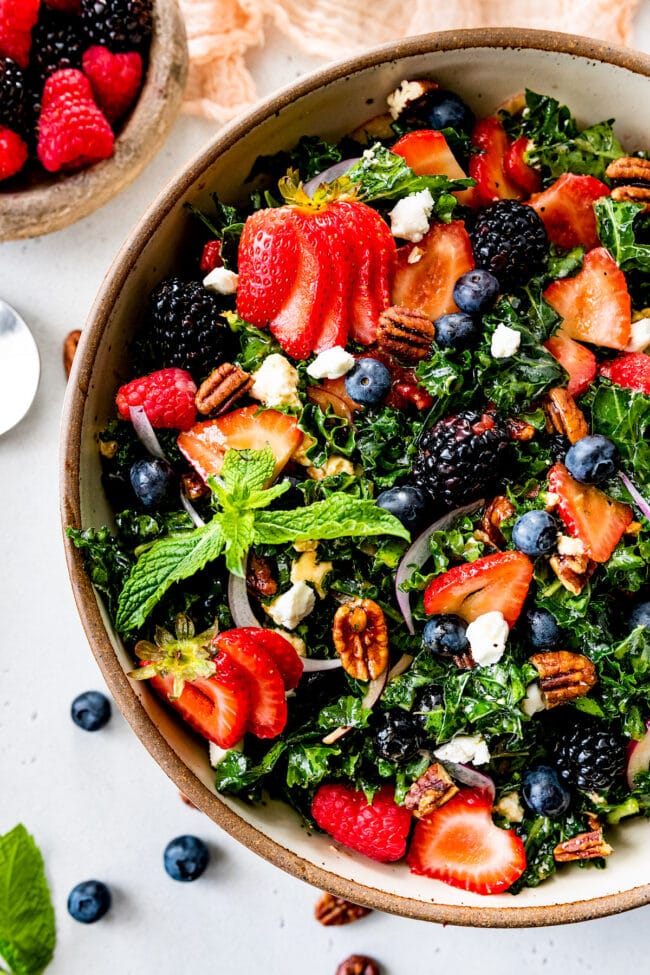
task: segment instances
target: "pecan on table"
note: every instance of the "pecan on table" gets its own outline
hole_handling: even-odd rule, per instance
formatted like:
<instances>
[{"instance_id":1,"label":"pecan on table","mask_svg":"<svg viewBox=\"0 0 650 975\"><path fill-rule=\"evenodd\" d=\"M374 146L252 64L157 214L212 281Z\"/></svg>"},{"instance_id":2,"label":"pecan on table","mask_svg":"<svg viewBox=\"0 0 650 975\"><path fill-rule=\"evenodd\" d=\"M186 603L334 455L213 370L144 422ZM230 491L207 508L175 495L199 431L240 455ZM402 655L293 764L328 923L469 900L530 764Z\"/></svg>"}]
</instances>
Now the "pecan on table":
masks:
<instances>
[{"instance_id":1,"label":"pecan on table","mask_svg":"<svg viewBox=\"0 0 650 975\"><path fill-rule=\"evenodd\" d=\"M389 660L388 633L383 610L371 599L353 599L340 606L336 612L333 625L333 641L342 663L343 668L352 678L364 681L377 678L386 670Z\"/></svg>"},{"instance_id":2,"label":"pecan on table","mask_svg":"<svg viewBox=\"0 0 650 975\"><path fill-rule=\"evenodd\" d=\"M422 818L440 807L452 798L459 790L443 766L439 763L434 763L412 784L405 797L404 804L416 818Z\"/></svg>"},{"instance_id":3,"label":"pecan on table","mask_svg":"<svg viewBox=\"0 0 650 975\"><path fill-rule=\"evenodd\" d=\"M253 385L253 377L237 366L230 363L223 363L213 371L201 385L195 396L195 405L198 412L204 415L212 413L220 414L230 408L235 401L247 393Z\"/></svg>"},{"instance_id":4,"label":"pecan on table","mask_svg":"<svg viewBox=\"0 0 650 975\"><path fill-rule=\"evenodd\" d=\"M401 360L412 364L428 357L435 334L435 329L431 320L421 312L401 306L392 306L384 311L379 317L377 325L377 342L381 350L394 356Z\"/></svg>"},{"instance_id":5,"label":"pecan on table","mask_svg":"<svg viewBox=\"0 0 650 975\"><path fill-rule=\"evenodd\" d=\"M554 848L553 855L556 862L565 862L606 857L613 853L613 848L604 840L602 827L588 832L581 833L567 840L560 843Z\"/></svg>"},{"instance_id":6,"label":"pecan on table","mask_svg":"<svg viewBox=\"0 0 650 975\"><path fill-rule=\"evenodd\" d=\"M540 676L539 684L543 700L547 708L551 708L587 694L597 682L597 674L593 662L583 655L567 651L547 651L530 656L529 661L537 670Z\"/></svg>"},{"instance_id":7,"label":"pecan on table","mask_svg":"<svg viewBox=\"0 0 650 975\"><path fill-rule=\"evenodd\" d=\"M66 378L70 376L71 371L78 344L81 336L81 330L77 329L69 332L64 340L63 349L63 362Z\"/></svg>"},{"instance_id":8,"label":"pecan on table","mask_svg":"<svg viewBox=\"0 0 650 975\"><path fill-rule=\"evenodd\" d=\"M380 968L377 962L373 959L367 956L357 955L352 955L340 963L336 970L336 975L380 975Z\"/></svg>"},{"instance_id":9,"label":"pecan on table","mask_svg":"<svg viewBox=\"0 0 650 975\"><path fill-rule=\"evenodd\" d=\"M351 902L343 898L324 892L317 902L314 909L314 916L317 921L324 926L340 926L352 923L371 913L371 909Z\"/></svg>"},{"instance_id":10,"label":"pecan on table","mask_svg":"<svg viewBox=\"0 0 650 975\"><path fill-rule=\"evenodd\" d=\"M547 426L550 432L554 431L567 437L572 444L576 442L589 434L589 428L585 417L582 411L577 405L574 398L565 388L555 387L547 392L543 405L547 418Z\"/></svg>"}]
</instances>

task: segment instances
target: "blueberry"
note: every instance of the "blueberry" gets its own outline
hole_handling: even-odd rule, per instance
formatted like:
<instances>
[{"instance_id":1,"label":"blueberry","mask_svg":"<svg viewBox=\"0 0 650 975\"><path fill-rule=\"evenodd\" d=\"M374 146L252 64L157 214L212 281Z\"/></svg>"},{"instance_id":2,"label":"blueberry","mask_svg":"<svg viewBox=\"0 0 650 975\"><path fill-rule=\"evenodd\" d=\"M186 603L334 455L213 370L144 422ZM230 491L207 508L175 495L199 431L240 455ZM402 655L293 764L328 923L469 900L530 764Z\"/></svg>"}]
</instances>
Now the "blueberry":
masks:
<instances>
[{"instance_id":1,"label":"blueberry","mask_svg":"<svg viewBox=\"0 0 650 975\"><path fill-rule=\"evenodd\" d=\"M376 505L393 514L412 534L421 525L429 504L429 501L422 490L417 487L409 485L404 485L385 490L376 498Z\"/></svg>"},{"instance_id":2,"label":"blueberry","mask_svg":"<svg viewBox=\"0 0 650 975\"><path fill-rule=\"evenodd\" d=\"M558 536L558 525L554 517L548 512L541 510L532 510L519 517L514 525L512 533L512 540L517 549L527 555L535 557L541 555L547 554L556 548Z\"/></svg>"},{"instance_id":3,"label":"blueberry","mask_svg":"<svg viewBox=\"0 0 650 975\"><path fill-rule=\"evenodd\" d=\"M598 434L592 434L579 439L568 451L565 460L566 467L573 478L581 483L596 484L603 482L614 474L618 467L619 456L617 447L610 439Z\"/></svg>"},{"instance_id":4,"label":"blueberry","mask_svg":"<svg viewBox=\"0 0 650 975\"><path fill-rule=\"evenodd\" d=\"M358 359L352 370L346 375L345 382L346 392L353 400L362 405L375 405L381 402L389 392L391 385L391 377L388 368L380 361L370 357Z\"/></svg>"},{"instance_id":5,"label":"blueberry","mask_svg":"<svg viewBox=\"0 0 650 975\"><path fill-rule=\"evenodd\" d=\"M102 693L95 691L88 691L76 696L71 705L71 718L76 725L86 731L95 731L105 727L111 716L111 706L107 697Z\"/></svg>"},{"instance_id":6,"label":"blueberry","mask_svg":"<svg viewBox=\"0 0 650 975\"><path fill-rule=\"evenodd\" d=\"M90 880L77 884L70 892L67 903L68 912L76 920L82 923L88 924L96 922L106 914L111 905L111 894L109 889L102 881Z\"/></svg>"},{"instance_id":7,"label":"blueberry","mask_svg":"<svg viewBox=\"0 0 650 975\"><path fill-rule=\"evenodd\" d=\"M523 779L522 795L525 803L531 811L537 815L553 818L558 818L564 814L570 805L571 797L569 792L560 781L556 770L548 766L541 765L526 772Z\"/></svg>"},{"instance_id":8,"label":"blueberry","mask_svg":"<svg viewBox=\"0 0 650 975\"><path fill-rule=\"evenodd\" d=\"M206 845L200 838L190 835L182 835L170 841L165 848L163 860L166 872L172 879L182 882L189 882L195 880L202 875L206 868L209 860L209 851Z\"/></svg>"},{"instance_id":9,"label":"blueberry","mask_svg":"<svg viewBox=\"0 0 650 975\"><path fill-rule=\"evenodd\" d=\"M398 711L391 711L381 715L373 736L373 748L378 757L386 760L400 763L408 761L416 755L421 745L419 726L414 717L406 712Z\"/></svg>"},{"instance_id":10,"label":"blueberry","mask_svg":"<svg viewBox=\"0 0 650 975\"><path fill-rule=\"evenodd\" d=\"M467 624L459 617L453 614L432 616L425 625L423 632L423 644L429 650L442 656L455 656L465 654L469 649L469 644L466 635Z\"/></svg>"},{"instance_id":11,"label":"blueberry","mask_svg":"<svg viewBox=\"0 0 650 975\"><path fill-rule=\"evenodd\" d=\"M146 508L152 508L161 504L166 498L175 479L174 473L170 465L164 460L152 457L138 460L131 466L129 474L132 488L141 504Z\"/></svg>"},{"instance_id":12,"label":"blueberry","mask_svg":"<svg viewBox=\"0 0 650 975\"><path fill-rule=\"evenodd\" d=\"M557 646L561 637L561 630L555 618L547 609L531 606L525 610L522 619L524 636L534 649L551 649Z\"/></svg>"},{"instance_id":13,"label":"blueberry","mask_svg":"<svg viewBox=\"0 0 650 975\"><path fill-rule=\"evenodd\" d=\"M439 347L444 348L464 349L473 346L477 343L480 332L475 320L465 312L454 312L442 316L435 320L434 324L435 330L435 341Z\"/></svg>"},{"instance_id":14,"label":"blueberry","mask_svg":"<svg viewBox=\"0 0 650 975\"><path fill-rule=\"evenodd\" d=\"M444 707L444 698L441 686L434 684L429 684L420 690L416 697L413 709L413 715L424 730L426 731L428 715L432 712L440 710Z\"/></svg>"},{"instance_id":15,"label":"blueberry","mask_svg":"<svg viewBox=\"0 0 650 975\"><path fill-rule=\"evenodd\" d=\"M633 608L629 620L630 632L638 627L650 628L650 601L647 600L642 602L638 602Z\"/></svg>"},{"instance_id":16,"label":"blueberry","mask_svg":"<svg viewBox=\"0 0 650 975\"><path fill-rule=\"evenodd\" d=\"M464 274L456 281L453 291L453 298L459 309L463 312L473 314L485 311L492 305L500 290L500 286L496 277L487 270L477 268Z\"/></svg>"},{"instance_id":17,"label":"blueberry","mask_svg":"<svg viewBox=\"0 0 650 975\"><path fill-rule=\"evenodd\" d=\"M427 94L428 123L431 128L439 130L450 128L458 130L467 130L472 127L474 120L474 114L460 96L453 92L443 89L436 89Z\"/></svg>"}]
</instances>

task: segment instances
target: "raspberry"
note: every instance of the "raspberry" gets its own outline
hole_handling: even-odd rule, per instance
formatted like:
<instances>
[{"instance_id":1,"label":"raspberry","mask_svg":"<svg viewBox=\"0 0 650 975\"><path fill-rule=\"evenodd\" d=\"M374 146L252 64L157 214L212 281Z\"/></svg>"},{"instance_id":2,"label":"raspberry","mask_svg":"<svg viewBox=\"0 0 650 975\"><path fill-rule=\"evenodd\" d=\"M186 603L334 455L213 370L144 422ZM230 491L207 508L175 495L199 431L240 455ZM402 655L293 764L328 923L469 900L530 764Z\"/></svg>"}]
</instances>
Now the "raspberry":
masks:
<instances>
[{"instance_id":1,"label":"raspberry","mask_svg":"<svg viewBox=\"0 0 650 975\"><path fill-rule=\"evenodd\" d=\"M203 249L200 264L200 269L205 275L214 269L223 265L223 261L221 257L222 243L217 239L213 239L206 242Z\"/></svg>"},{"instance_id":2,"label":"raspberry","mask_svg":"<svg viewBox=\"0 0 650 975\"><path fill-rule=\"evenodd\" d=\"M134 102L139 90L142 74L142 59L140 54L136 52L113 54L105 46L95 45L85 51L82 58L83 69L90 82L95 100L111 123L124 115Z\"/></svg>"},{"instance_id":3,"label":"raspberry","mask_svg":"<svg viewBox=\"0 0 650 975\"><path fill-rule=\"evenodd\" d=\"M28 154L27 145L19 135L6 127L0 127L0 181L8 178L14 175L21 170L27 160Z\"/></svg>"},{"instance_id":4,"label":"raspberry","mask_svg":"<svg viewBox=\"0 0 650 975\"><path fill-rule=\"evenodd\" d=\"M194 424L196 413L194 399L197 388L191 376L187 371L177 368L166 368L133 380L119 389L116 398L117 405L121 418L130 419L130 407L142 406L153 427L187 430Z\"/></svg>"},{"instance_id":5,"label":"raspberry","mask_svg":"<svg viewBox=\"0 0 650 975\"><path fill-rule=\"evenodd\" d=\"M317 824L342 844L380 862L389 862L401 859L405 854L408 835L411 823L411 815L407 809L394 803L392 787L383 786L376 794L370 806L364 793L342 783L319 786L312 804L312 814Z\"/></svg>"},{"instance_id":6,"label":"raspberry","mask_svg":"<svg viewBox=\"0 0 650 975\"><path fill-rule=\"evenodd\" d=\"M0 55L11 58L23 68L27 68L31 43L31 30L37 19L41 0L0 0Z\"/></svg>"},{"instance_id":7,"label":"raspberry","mask_svg":"<svg viewBox=\"0 0 650 975\"><path fill-rule=\"evenodd\" d=\"M114 136L108 121L92 99L90 84L82 73L73 69L68 69L52 74L45 85L39 122L38 157L45 169L50 172L78 169L111 156L113 152Z\"/></svg>"}]
</instances>

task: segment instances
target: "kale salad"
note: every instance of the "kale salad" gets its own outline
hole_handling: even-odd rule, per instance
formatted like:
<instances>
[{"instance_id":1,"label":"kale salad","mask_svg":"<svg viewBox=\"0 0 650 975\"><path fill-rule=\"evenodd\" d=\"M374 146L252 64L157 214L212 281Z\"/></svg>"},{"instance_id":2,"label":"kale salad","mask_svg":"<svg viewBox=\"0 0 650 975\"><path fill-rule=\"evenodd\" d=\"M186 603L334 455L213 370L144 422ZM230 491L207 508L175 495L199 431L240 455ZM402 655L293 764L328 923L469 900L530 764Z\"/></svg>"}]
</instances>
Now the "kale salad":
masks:
<instances>
[{"instance_id":1,"label":"kale salad","mask_svg":"<svg viewBox=\"0 0 650 975\"><path fill-rule=\"evenodd\" d=\"M249 203L237 208L215 197L209 213L193 210L194 242L181 267L154 288L130 349L131 380L115 391L116 413L99 437L104 485L115 514L112 527L67 530L133 659L132 679L145 680L209 744L217 790L256 803L266 794L285 800L309 823L360 854L382 862L405 860L412 871L483 895L537 886L565 863L603 868L615 849L614 827L650 812L650 444L650 164L643 152L626 153L608 120L584 128L555 98L526 90L493 115L477 119L462 97L429 79L406 80L387 98L387 109L336 144L304 136L293 150L257 160L245 184Z\"/></svg>"}]
</instances>

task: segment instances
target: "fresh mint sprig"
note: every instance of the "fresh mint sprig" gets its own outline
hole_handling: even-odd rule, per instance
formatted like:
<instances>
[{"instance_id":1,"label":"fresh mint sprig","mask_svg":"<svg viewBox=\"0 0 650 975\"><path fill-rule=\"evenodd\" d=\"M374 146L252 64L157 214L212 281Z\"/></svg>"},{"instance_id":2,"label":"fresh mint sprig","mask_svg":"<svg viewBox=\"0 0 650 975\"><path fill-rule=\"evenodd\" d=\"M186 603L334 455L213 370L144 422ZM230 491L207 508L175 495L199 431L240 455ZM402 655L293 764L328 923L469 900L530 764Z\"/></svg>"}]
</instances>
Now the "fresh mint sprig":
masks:
<instances>
[{"instance_id":1,"label":"fresh mint sprig","mask_svg":"<svg viewBox=\"0 0 650 975\"><path fill-rule=\"evenodd\" d=\"M22 824L18 825L0 838L0 955L12 975L40 975L51 961L56 941L55 916L45 875L42 856L33 838ZM0 971L6 971L0 964Z\"/></svg>"},{"instance_id":2,"label":"fresh mint sprig","mask_svg":"<svg viewBox=\"0 0 650 975\"><path fill-rule=\"evenodd\" d=\"M251 546L337 538L391 535L409 540L409 534L400 521L372 501L356 499L344 493L335 493L326 500L293 510L264 511L271 503L288 489L288 483L268 486L275 473L275 458L269 448L262 451L227 451L219 478L209 478L209 484L219 509L208 524L193 530L169 535L156 542L142 554L126 581L118 600L116 626L121 633L128 633L140 627L170 586L193 575L223 554L228 571L244 578L248 556Z\"/></svg>"}]
</instances>

